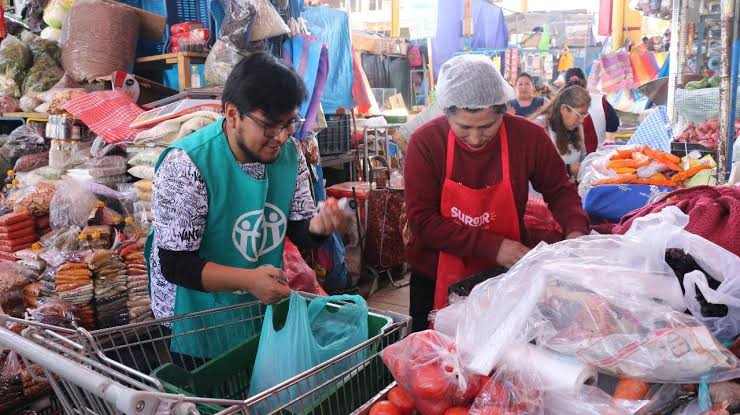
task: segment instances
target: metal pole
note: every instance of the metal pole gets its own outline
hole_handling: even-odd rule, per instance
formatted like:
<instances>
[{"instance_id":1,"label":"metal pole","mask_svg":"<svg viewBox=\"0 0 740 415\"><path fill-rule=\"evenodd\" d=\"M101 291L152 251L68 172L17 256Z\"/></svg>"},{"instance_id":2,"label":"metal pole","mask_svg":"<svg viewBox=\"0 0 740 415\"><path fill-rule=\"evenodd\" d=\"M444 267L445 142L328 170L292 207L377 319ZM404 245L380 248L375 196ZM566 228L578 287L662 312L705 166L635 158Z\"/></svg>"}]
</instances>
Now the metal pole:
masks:
<instances>
[{"instance_id":1,"label":"metal pole","mask_svg":"<svg viewBox=\"0 0 740 415\"><path fill-rule=\"evenodd\" d=\"M731 172L733 163L733 153L735 138L735 121L737 117L737 113L736 109L737 105L738 76L740 75L740 41L737 39L740 32L740 19L734 19L734 29L732 37L732 49L731 82L731 98L730 115L729 119L730 125L728 133L727 169L728 174ZM735 10L740 10L740 0L735 0Z\"/></svg>"},{"instance_id":2,"label":"metal pole","mask_svg":"<svg viewBox=\"0 0 740 415\"><path fill-rule=\"evenodd\" d=\"M673 0L673 6L671 30L670 57L669 68L670 66L669 79L668 98L667 102L668 106L668 113L673 123L677 122L676 109L674 103L675 90L679 87L683 87L684 83L685 62L686 52L685 48L687 36L684 29L685 25L681 18L685 18L688 5L688 0Z\"/></svg>"},{"instance_id":3,"label":"metal pole","mask_svg":"<svg viewBox=\"0 0 740 415\"><path fill-rule=\"evenodd\" d=\"M733 94L731 89L732 83L730 76L730 53L732 49L733 39L734 8L735 4L735 0L721 0L721 44L722 50L721 54L720 77L720 121L719 142L717 154L718 158L717 162L718 166L718 183L723 183L727 180L726 166L726 160L728 152L731 148L729 141L730 134L729 131L731 122L734 130L734 120L729 120L730 116Z\"/></svg>"}]
</instances>

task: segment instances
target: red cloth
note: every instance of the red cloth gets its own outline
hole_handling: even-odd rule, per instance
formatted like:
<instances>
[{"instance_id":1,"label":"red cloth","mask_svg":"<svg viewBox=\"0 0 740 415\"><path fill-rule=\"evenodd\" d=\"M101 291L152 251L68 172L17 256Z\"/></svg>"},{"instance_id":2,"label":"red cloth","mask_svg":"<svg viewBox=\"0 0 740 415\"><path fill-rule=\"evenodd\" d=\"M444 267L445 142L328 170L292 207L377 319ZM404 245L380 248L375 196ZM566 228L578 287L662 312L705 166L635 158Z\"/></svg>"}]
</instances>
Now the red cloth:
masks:
<instances>
[{"instance_id":1,"label":"red cloth","mask_svg":"<svg viewBox=\"0 0 740 415\"><path fill-rule=\"evenodd\" d=\"M689 216L689 221L686 230L702 237L722 247L735 254L740 256L740 189L728 187L700 186L678 190L663 197L655 203L633 212L624 217L620 223L613 228L613 234L623 234L627 232L636 218L643 217L669 206L676 206Z\"/></svg>"},{"instance_id":2,"label":"red cloth","mask_svg":"<svg viewBox=\"0 0 740 415\"><path fill-rule=\"evenodd\" d=\"M371 106L371 102L366 85L367 79L361 64L361 53L353 51L353 73L354 79L352 89L352 93L355 103L356 108L360 114L365 114L369 113Z\"/></svg>"},{"instance_id":3,"label":"red cloth","mask_svg":"<svg viewBox=\"0 0 740 415\"><path fill-rule=\"evenodd\" d=\"M599 11L598 31L598 35L603 36L607 36L611 35L612 31L612 20L613 4L613 0L600 0Z\"/></svg>"},{"instance_id":4,"label":"red cloth","mask_svg":"<svg viewBox=\"0 0 740 415\"><path fill-rule=\"evenodd\" d=\"M423 126L413 134L410 140L405 167L406 206L411 236L407 252L407 260L414 269L425 276L434 277L437 270L438 252L442 251L459 256L496 257L503 237L478 229L467 228L442 217L439 211L442 187L445 178L445 163L447 151L447 136L450 129L445 117L439 117ZM561 157L544 129L523 118L507 114L504 119L509 140L510 175L517 213L520 229L525 230L523 219L529 194L529 181L543 195L554 215L567 233L574 231L589 232L588 219L582 208L575 184L569 178ZM482 149L473 150L457 140L452 179L470 188L479 189L501 182L502 177L501 164L501 142L498 136ZM525 245L530 241L524 230L521 236Z\"/></svg>"},{"instance_id":5,"label":"red cloth","mask_svg":"<svg viewBox=\"0 0 740 415\"><path fill-rule=\"evenodd\" d=\"M145 111L139 107L125 94L119 91L101 91L83 95L67 103L64 108L82 121L94 132L110 144L114 144L133 141L137 134L146 129L138 129L129 127L136 117Z\"/></svg>"}]
</instances>

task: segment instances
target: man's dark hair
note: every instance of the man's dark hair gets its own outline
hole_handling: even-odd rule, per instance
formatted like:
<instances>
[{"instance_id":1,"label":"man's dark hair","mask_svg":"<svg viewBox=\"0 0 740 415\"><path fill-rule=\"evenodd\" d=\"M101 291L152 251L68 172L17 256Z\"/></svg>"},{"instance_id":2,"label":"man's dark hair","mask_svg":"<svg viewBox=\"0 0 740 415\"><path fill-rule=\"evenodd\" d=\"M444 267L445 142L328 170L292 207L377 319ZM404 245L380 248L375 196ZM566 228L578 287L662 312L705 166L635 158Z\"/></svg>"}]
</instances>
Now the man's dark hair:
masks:
<instances>
[{"instance_id":1,"label":"man's dark hair","mask_svg":"<svg viewBox=\"0 0 740 415\"><path fill-rule=\"evenodd\" d=\"M242 118L246 114L260 109L269 119L274 120L283 115L293 111L305 101L307 94L303 81L294 70L270 54L262 52L254 52L243 58L234 68L228 78L223 89L222 102L225 110L226 103L231 103L237 107Z\"/></svg>"},{"instance_id":2,"label":"man's dark hair","mask_svg":"<svg viewBox=\"0 0 740 415\"><path fill-rule=\"evenodd\" d=\"M584 72L581 68L577 67L571 67L566 71L564 76L566 83L566 87L577 85L585 88L587 84L587 79Z\"/></svg>"},{"instance_id":3,"label":"man's dark hair","mask_svg":"<svg viewBox=\"0 0 740 415\"><path fill-rule=\"evenodd\" d=\"M445 109L446 115L455 115L459 111L463 111L472 113L476 113L481 111L484 109L482 108L469 109L465 108L452 107ZM492 106L494 112L498 114L502 114L506 113L508 108L506 104L502 104L500 105L496 105Z\"/></svg>"},{"instance_id":4,"label":"man's dark hair","mask_svg":"<svg viewBox=\"0 0 740 415\"><path fill-rule=\"evenodd\" d=\"M519 74L518 79L523 78L528 78L532 84L534 84L534 80L532 76L528 73L527 72L523 72Z\"/></svg>"}]
</instances>

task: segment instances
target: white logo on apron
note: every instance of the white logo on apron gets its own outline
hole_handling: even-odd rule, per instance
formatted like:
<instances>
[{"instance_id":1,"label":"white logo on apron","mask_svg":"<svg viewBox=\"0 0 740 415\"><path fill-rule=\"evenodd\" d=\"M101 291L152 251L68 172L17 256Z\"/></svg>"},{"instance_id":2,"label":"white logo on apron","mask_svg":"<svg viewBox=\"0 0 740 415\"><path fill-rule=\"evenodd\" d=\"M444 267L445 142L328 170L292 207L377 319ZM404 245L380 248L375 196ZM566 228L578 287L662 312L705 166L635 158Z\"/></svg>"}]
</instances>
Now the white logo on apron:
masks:
<instances>
[{"instance_id":1,"label":"white logo on apron","mask_svg":"<svg viewBox=\"0 0 740 415\"><path fill-rule=\"evenodd\" d=\"M240 216L235 222L232 234L234 245L244 258L251 262L257 262L261 256L266 254L276 249L282 242L285 237L287 230L287 219L285 214L276 206L266 202L264 209L248 212Z\"/></svg>"}]
</instances>

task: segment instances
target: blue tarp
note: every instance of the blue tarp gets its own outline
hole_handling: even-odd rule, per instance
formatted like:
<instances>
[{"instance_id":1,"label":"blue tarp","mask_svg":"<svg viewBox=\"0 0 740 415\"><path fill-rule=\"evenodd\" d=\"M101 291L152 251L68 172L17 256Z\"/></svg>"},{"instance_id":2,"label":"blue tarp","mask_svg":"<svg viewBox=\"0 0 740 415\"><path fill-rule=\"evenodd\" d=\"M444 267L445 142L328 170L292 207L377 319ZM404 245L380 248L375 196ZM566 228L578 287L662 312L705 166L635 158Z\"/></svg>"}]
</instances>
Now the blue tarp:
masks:
<instances>
[{"instance_id":1,"label":"blue tarp","mask_svg":"<svg viewBox=\"0 0 740 415\"><path fill-rule=\"evenodd\" d=\"M466 46L477 49L505 49L508 44L508 30L503 14L502 9L483 0L471 0L471 12L473 21L474 35L471 39L466 39L462 36L461 23L464 17L464 2L460 0L438 0L438 17L436 37L433 41L433 58L435 70L435 75L439 73L439 67L457 52L464 50Z\"/></svg>"},{"instance_id":2,"label":"blue tarp","mask_svg":"<svg viewBox=\"0 0 740 415\"><path fill-rule=\"evenodd\" d=\"M354 104L352 93L353 75L352 50L348 15L344 12L325 7L308 7L303 12L302 17L307 21L308 31L326 44L329 54L329 70L323 97L321 102L325 113L330 114L336 113L340 107L350 111Z\"/></svg>"}]
</instances>

